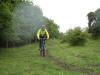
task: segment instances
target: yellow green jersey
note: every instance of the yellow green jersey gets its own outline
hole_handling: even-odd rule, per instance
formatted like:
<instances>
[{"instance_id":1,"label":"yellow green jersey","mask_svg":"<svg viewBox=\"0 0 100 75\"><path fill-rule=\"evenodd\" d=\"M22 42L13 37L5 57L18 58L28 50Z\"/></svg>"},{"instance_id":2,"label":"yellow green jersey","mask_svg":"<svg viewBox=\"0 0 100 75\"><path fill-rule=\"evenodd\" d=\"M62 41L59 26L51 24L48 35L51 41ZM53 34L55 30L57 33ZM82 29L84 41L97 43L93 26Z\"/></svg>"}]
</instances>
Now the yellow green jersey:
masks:
<instances>
[{"instance_id":1,"label":"yellow green jersey","mask_svg":"<svg viewBox=\"0 0 100 75\"><path fill-rule=\"evenodd\" d=\"M49 34L46 28L43 32L40 28L37 33L37 37L39 40L40 36L41 35L43 35L41 36L46 35L47 39L49 39Z\"/></svg>"}]
</instances>

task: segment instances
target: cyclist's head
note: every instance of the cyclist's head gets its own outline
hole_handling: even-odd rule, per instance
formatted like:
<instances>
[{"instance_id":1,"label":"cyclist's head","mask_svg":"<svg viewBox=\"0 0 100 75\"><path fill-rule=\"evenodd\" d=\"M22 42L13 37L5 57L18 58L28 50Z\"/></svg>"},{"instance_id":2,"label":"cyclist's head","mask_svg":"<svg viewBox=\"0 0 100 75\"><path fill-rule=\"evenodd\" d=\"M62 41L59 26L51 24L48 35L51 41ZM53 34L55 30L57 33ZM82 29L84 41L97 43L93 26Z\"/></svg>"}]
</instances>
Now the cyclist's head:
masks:
<instances>
[{"instance_id":1,"label":"cyclist's head","mask_svg":"<svg viewBox=\"0 0 100 75\"><path fill-rule=\"evenodd\" d=\"M46 26L44 25L43 26L42 24L41 29L43 32L46 28Z\"/></svg>"}]
</instances>

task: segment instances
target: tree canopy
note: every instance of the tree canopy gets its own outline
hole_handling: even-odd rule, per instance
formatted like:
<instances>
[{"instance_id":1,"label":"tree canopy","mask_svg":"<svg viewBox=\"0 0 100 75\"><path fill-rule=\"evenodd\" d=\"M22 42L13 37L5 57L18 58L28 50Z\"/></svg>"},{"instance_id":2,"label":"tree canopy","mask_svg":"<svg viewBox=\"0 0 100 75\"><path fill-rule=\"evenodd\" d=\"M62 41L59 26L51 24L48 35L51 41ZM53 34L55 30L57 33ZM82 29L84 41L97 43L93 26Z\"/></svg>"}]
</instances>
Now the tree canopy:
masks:
<instances>
[{"instance_id":1,"label":"tree canopy","mask_svg":"<svg viewBox=\"0 0 100 75\"><path fill-rule=\"evenodd\" d=\"M4 0L0 1L0 43L2 44L8 42L19 42L32 40L35 35L36 30L40 27L41 24L43 24L43 14L41 9L39 9L41 8L37 6L32 3L32 2L24 0L9 0L5 1Z\"/></svg>"},{"instance_id":2,"label":"tree canopy","mask_svg":"<svg viewBox=\"0 0 100 75\"><path fill-rule=\"evenodd\" d=\"M0 45L4 45L8 46L9 44L13 44L15 45L17 43L28 43L32 41L32 39L33 41L35 36L36 38L36 33L39 28L40 28L42 24L46 24L47 26L48 31L50 34L50 38L58 38L59 32L59 26L57 24L56 25L54 21L43 16L43 13L40 7L36 5L34 5L34 3L27 0L0 0Z\"/></svg>"}]
</instances>

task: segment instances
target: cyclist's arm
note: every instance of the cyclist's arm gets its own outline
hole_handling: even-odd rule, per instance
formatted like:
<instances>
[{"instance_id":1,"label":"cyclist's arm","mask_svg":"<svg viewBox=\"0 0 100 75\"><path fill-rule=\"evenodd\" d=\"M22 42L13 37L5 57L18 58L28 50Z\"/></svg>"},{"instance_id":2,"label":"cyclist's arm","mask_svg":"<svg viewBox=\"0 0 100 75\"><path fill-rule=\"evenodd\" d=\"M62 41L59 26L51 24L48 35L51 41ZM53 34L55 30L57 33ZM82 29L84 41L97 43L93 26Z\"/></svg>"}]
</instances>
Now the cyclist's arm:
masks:
<instances>
[{"instance_id":1,"label":"cyclist's arm","mask_svg":"<svg viewBox=\"0 0 100 75\"><path fill-rule=\"evenodd\" d=\"M37 37L39 40L40 36L40 33L41 29L39 29L37 33Z\"/></svg>"},{"instance_id":2,"label":"cyclist's arm","mask_svg":"<svg viewBox=\"0 0 100 75\"><path fill-rule=\"evenodd\" d=\"M47 30L45 28L47 39L49 39L49 34Z\"/></svg>"}]
</instances>

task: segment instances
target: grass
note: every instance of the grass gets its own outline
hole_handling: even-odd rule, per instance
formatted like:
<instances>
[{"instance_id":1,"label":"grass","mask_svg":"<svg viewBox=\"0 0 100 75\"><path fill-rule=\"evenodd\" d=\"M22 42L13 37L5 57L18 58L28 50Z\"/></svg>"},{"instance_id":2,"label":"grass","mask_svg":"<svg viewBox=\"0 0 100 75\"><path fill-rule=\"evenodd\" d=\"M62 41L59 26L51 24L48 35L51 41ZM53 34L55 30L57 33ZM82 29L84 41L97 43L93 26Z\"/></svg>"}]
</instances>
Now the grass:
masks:
<instances>
[{"instance_id":1,"label":"grass","mask_svg":"<svg viewBox=\"0 0 100 75\"><path fill-rule=\"evenodd\" d=\"M94 75L99 75L100 73L100 40L88 40L88 41L85 46L75 46L73 47L71 46L67 43L62 43L61 45L61 42L57 40L56 41L52 40L51 39L52 44L50 44L50 42L47 43L51 45L51 47L47 47L51 49L49 50L52 56L58 57L59 59L67 63L67 64L71 64L75 66L79 69L90 69L94 71Z\"/></svg>"},{"instance_id":2,"label":"grass","mask_svg":"<svg viewBox=\"0 0 100 75\"><path fill-rule=\"evenodd\" d=\"M63 70L63 68L56 65L56 63L46 58L41 57L38 50L38 45L36 42L35 44L23 46L24 47L12 48L7 49L9 50L5 49L1 49L0 52L0 75L61 75L63 72L63 75L71 75L76 74L74 75L82 74L80 73L71 71L67 71Z\"/></svg>"},{"instance_id":3,"label":"grass","mask_svg":"<svg viewBox=\"0 0 100 75\"><path fill-rule=\"evenodd\" d=\"M69 70L64 70L63 67L58 66L60 65L56 65L56 62L53 61L45 57L45 58L40 56L38 49L38 43L34 43L34 44L27 45L20 47L11 48L7 49L0 49L0 75L87 75L85 74L80 72ZM100 40L97 41L89 40L85 46L77 46L73 47L66 43L61 43L60 40L48 40L47 44L47 48L51 55L59 58L59 60L66 62L67 64L71 64L77 66L78 69L91 69L93 70L95 74L93 75L99 75L100 73L100 44L99 46Z\"/></svg>"}]
</instances>

